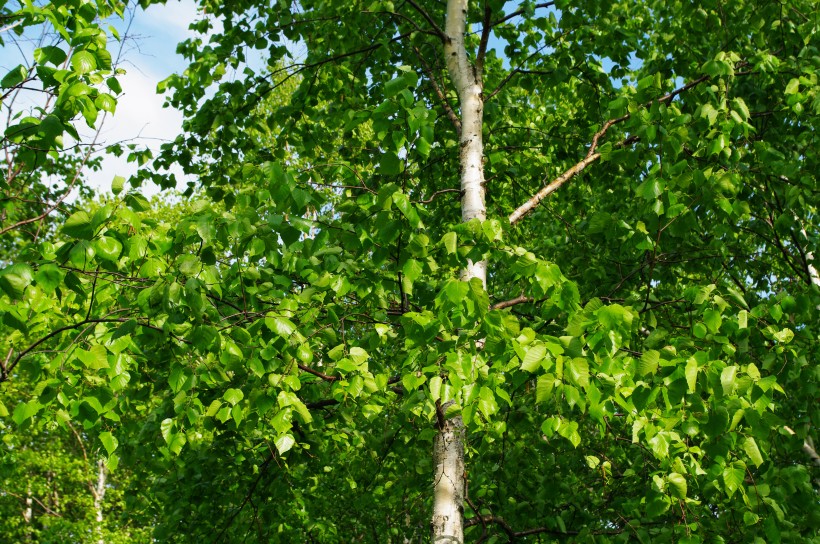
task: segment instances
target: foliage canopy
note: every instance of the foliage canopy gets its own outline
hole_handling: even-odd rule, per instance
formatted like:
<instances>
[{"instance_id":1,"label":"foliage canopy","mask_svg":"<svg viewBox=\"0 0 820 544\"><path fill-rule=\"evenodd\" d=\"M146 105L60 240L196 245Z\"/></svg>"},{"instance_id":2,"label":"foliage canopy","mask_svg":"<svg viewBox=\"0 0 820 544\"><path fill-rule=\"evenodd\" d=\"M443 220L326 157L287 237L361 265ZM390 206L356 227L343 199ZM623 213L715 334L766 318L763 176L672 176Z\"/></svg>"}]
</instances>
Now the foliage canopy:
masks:
<instances>
[{"instance_id":1,"label":"foliage canopy","mask_svg":"<svg viewBox=\"0 0 820 544\"><path fill-rule=\"evenodd\" d=\"M116 178L113 195L60 216L31 209L16 195L45 188L15 180L36 178L52 164L70 189L75 163L61 140L80 120L95 127L97 111L114 111L118 85L99 18L122 10L121 4L56 2L2 13L3 21L52 25L65 44L36 50L32 66L15 68L2 79L4 105L26 82L37 81L57 104L7 126L3 142L7 160L0 305L0 419L5 445L0 472L0 510L22 512L27 496L40 500L41 531L61 512L36 482L21 490L38 454L85 475L50 487L75 496L103 458L117 491L106 505L105 531L133 541L423 541L429 538L433 439L448 421L462 421L467 436L464 523L466 541L681 542L817 542L820 523L816 450L820 281L812 256L818 253L817 182L819 101L818 5L809 1L661 2L651 1L470 3L462 34L483 111L481 165L464 163L465 103L447 59L449 2L253 1L201 1L202 18L191 26L201 35L179 45L191 66L158 86L186 118L184 133L151 158L127 187ZM199 179L181 204L149 202L136 189L147 179L174 188L173 164ZM482 170L487 217L462 222L460 177L468 167ZM33 521L8 514L4 534L33 535ZM486 283L461 271L486 260ZM21 227L48 219L52 227L33 236ZM97 539L96 524L75 532Z\"/></svg>"}]
</instances>

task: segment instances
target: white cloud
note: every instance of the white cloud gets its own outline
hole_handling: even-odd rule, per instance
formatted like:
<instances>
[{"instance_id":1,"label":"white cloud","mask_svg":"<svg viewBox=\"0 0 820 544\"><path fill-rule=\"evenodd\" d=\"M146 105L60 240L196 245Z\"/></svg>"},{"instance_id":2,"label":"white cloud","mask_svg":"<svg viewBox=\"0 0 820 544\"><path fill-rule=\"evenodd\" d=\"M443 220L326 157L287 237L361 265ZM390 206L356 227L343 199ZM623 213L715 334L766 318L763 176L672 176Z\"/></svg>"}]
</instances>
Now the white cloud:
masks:
<instances>
[{"instance_id":1,"label":"white cloud","mask_svg":"<svg viewBox=\"0 0 820 544\"><path fill-rule=\"evenodd\" d=\"M164 97L156 93L157 83L177 71L182 71L187 64L175 51L179 42L193 35L187 28L197 17L197 6L192 0L153 6L144 11L138 11L129 30L134 46L126 46L121 64L127 74L117 77L124 92L119 98L115 115L107 117L98 139L98 144L130 143L150 148L156 155L162 144L175 138L181 132L182 114L171 108L163 108ZM137 172L137 165L126 161L127 153L121 157L105 156L101 171L90 173L90 184L101 192L109 190L112 179L116 175L128 178ZM158 187L144 185L141 190L148 195L158 192ZM184 187L180 170L174 171Z\"/></svg>"},{"instance_id":2,"label":"white cloud","mask_svg":"<svg viewBox=\"0 0 820 544\"><path fill-rule=\"evenodd\" d=\"M107 145L118 143L129 144L133 143L140 147L148 147L156 154L163 143L174 139L181 129L182 117L181 113L171 108L163 108L164 98L156 93L156 86L161 77L150 70L141 71L132 67L125 75L119 77L123 92L119 99L115 115L107 117L98 138L98 144ZM120 157L108 156L104 158L102 171L91 173L90 180L92 186L103 191L108 190L112 179L116 175L128 178L137 172L137 165L126 161L127 153ZM143 187L148 192L154 193L157 188Z\"/></svg>"}]
</instances>

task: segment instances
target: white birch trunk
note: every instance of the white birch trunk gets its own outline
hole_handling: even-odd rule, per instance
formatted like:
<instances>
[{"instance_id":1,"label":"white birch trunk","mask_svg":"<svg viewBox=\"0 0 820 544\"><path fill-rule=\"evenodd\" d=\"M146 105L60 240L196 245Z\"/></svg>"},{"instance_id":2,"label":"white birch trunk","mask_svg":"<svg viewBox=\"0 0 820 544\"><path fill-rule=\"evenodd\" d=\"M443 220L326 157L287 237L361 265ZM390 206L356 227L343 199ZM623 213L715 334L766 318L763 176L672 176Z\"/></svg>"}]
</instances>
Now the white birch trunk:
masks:
<instances>
[{"instance_id":1,"label":"white birch trunk","mask_svg":"<svg viewBox=\"0 0 820 544\"><path fill-rule=\"evenodd\" d=\"M482 134L483 116L482 79L476 68L470 61L467 55L464 42L468 4L467 0L448 0L447 9L447 19L445 29L448 41L444 48L449 76L455 85L459 99L462 126L459 151L461 188L462 192L462 221L467 222L475 218L482 220L486 220L485 194L483 168L483 138ZM462 279L468 281L473 278L479 278L486 285L487 261L481 261L476 263L470 262L462 272Z\"/></svg>"},{"instance_id":2,"label":"white birch trunk","mask_svg":"<svg viewBox=\"0 0 820 544\"><path fill-rule=\"evenodd\" d=\"M449 76L456 87L460 105L461 123L461 133L459 145L460 181L462 196L462 221L467 222L476 218L482 221L486 219L485 194L483 168L483 142L482 135L483 113L482 83L481 75L468 59L464 43L468 5L467 0L448 0L445 30L447 38L444 48ZM463 509L466 480L464 461L465 441L465 430L461 416L444 421L435 438L434 445L434 502L432 524L433 543L448 543L463 544ZM469 262L460 275L465 282L478 277L486 289L487 261Z\"/></svg>"},{"instance_id":3,"label":"white birch trunk","mask_svg":"<svg viewBox=\"0 0 820 544\"><path fill-rule=\"evenodd\" d=\"M98 471L96 485L93 487L92 492L94 499L95 518L97 527L98 539L98 544L105 544L103 536L103 523L104 519L103 506L106 490L107 470L104 460L100 459L97 463Z\"/></svg>"},{"instance_id":4,"label":"white birch trunk","mask_svg":"<svg viewBox=\"0 0 820 544\"><path fill-rule=\"evenodd\" d=\"M434 503L432 523L433 543L463 544L463 509L465 482L464 451L465 434L462 420L460 416L445 421L444 428L438 430L434 442Z\"/></svg>"},{"instance_id":5,"label":"white birch trunk","mask_svg":"<svg viewBox=\"0 0 820 544\"><path fill-rule=\"evenodd\" d=\"M30 484L27 487L25 502L25 508L23 512L23 517L26 525L25 538L26 541L31 541L33 536L32 522L33 516L33 502Z\"/></svg>"}]
</instances>

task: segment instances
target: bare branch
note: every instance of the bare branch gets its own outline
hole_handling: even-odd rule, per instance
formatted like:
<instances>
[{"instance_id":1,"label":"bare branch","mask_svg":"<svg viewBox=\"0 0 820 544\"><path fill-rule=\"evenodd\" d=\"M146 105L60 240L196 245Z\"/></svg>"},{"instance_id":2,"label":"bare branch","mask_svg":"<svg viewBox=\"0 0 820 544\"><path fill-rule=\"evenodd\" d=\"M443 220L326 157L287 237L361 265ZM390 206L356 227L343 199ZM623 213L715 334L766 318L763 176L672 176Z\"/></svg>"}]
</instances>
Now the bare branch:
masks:
<instances>
[{"instance_id":1,"label":"bare branch","mask_svg":"<svg viewBox=\"0 0 820 544\"><path fill-rule=\"evenodd\" d=\"M476 59L476 71L480 77L483 77L484 60L485 58L490 32L492 27L490 23L492 12L491 8L488 2L485 0L484 5L484 17L481 37Z\"/></svg>"},{"instance_id":2,"label":"bare branch","mask_svg":"<svg viewBox=\"0 0 820 544\"><path fill-rule=\"evenodd\" d=\"M433 193L429 198L417 201L421 204L428 204L432 202L438 195L448 193L461 193L461 189L443 189Z\"/></svg>"},{"instance_id":3,"label":"bare branch","mask_svg":"<svg viewBox=\"0 0 820 544\"><path fill-rule=\"evenodd\" d=\"M510 300L500 302L493 305L489 308L492 310L504 309L518 304L534 302L534 298L523 295L518 297Z\"/></svg>"},{"instance_id":4,"label":"bare branch","mask_svg":"<svg viewBox=\"0 0 820 544\"><path fill-rule=\"evenodd\" d=\"M490 27L496 26L524 13L524 9L522 8L511 13L491 23ZM534 7L535 9L551 7L556 3L554 2L546 2L544 3L536 4Z\"/></svg>"},{"instance_id":5,"label":"bare branch","mask_svg":"<svg viewBox=\"0 0 820 544\"><path fill-rule=\"evenodd\" d=\"M586 168L590 164L596 161L601 157L600 153L595 153L585 158L566 171L548 185L543 188L526 202L517 208L508 218L511 225L516 223L533 209L545 198Z\"/></svg>"},{"instance_id":6,"label":"bare branch","mask_svg":"<svg viewBox=\"0 0 820 544\"><path fill-rule=\"evenodd\" d=\"M2 28L0 28L0 33L3 33L8 31L23 23L23 19L20 19Z\"/></svg>"},{"instance_id":7,"label":"bare branch","mask_svg":"<svg viewBox=\"0 0 820 544\"><path fill-rule=\"evenodd\" d=\"M626 115L606 121L600 130L594 134L590 146L584 159L580 161L556 178L548 185L543 188L526 202L517 208L509 217L510 224L515 224L539 204L542 200L555 191L591 164L601 158L601 154L595 151L600 141L611 127L629 119L631 114ZM705 75L669 93L658 99L650 101L641 106L645 109L655 103L669 103L678 95L710 79L710 75ZM637 136L631 136L618 144L618 146L625 146L638 140ZM735 67L744 66L744 61Z\"/></svg>"}]
</instances>

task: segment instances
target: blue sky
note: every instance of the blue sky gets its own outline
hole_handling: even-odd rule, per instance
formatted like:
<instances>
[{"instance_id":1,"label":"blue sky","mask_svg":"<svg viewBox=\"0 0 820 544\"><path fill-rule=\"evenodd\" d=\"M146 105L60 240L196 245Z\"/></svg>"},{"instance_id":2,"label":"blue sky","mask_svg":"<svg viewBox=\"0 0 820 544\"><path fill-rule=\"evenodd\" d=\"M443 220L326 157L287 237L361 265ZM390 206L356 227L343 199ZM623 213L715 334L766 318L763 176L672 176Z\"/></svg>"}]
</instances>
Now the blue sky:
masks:
<instances>
[{"instance_id":1,"label":"blue sky","mask_svg":"<svg viewBox=\"0 0 820 544\"><path fill-rule=\"evenodd\" d=\"M127 72L120 79L123 90L115 115L107 119L101 133L102 142L109 144L121 141L130 141L157 150L161 144L174 138L181 130L182 116L172 108L162 108L164 98L156 94L156 84L173 73L184 70L187 64L181 56L176 54L176 45L193 34L187 28L196 18L196 5L192 0L170 1L165 5L153 6L146 10L137 10L129 14L131 19L114 23L124 39L122 67ZM105 191L109 188L114 175L128 177L136 172L136 167L133 163L129 164L122 158L106 157L103 170L93 175L92 184ZM156 187L143 187L143 192L149 194L157 192Z\"/></svg>"},{"instance_id":2,"label":"blue sky","mask_svg":"<svg viewBox=\"0 0 820 544\"><path fill-rule=\"evenodd\" d=\"M153 6L147 10L128 11L125 20L111 20L123 39L119 66L127 72L118 78L123 89L115 115L107 115L103 124L98 143L107 144L126 142L144 145L156 150L163 142L173 139L180 131L182 116L174 110L162 107L164 98L156 94L156 83L175 72L184 70L187 65L184 59L175 53L177 43L192 35L187 28L197 15L195 3L191 0L176 1L172 0L163 6ZM18 64L30 65L34 49L41 37L42 27L35 27L20 37L8 32L3 35L5 43L0 49L0 72L4 74ZM136 172L136 165L127 163L124 158L106 156L102 171L90 173L91 185L103 191L109 190L115 174L127 177ZM14 104L15 111L26 110L39 104L42 95L33 92L18 97ZM77 122L83 141L91 141L94 132L81 122ZM115 59L120 47L115 41L108 47ZM157 193L156 187L143 187L143 193Z\"/></svg>"},{"instance_id":3,"label":"blue sky","mask_svg":"<svg viewBox=\"0 0 820 544\"><path fill-rule=\"evenodd\" d=\"M176 53L177 43L194 35L187 28L197 17L197 9L194 0L171 0L163 5L155 5L145 10L129 10L125 20L112 20L123 39L121 66L127 73L119 78L123 89L115 115L106 117L98 143L107 144L122 142L148 146L156 151L162 143L173 139L180 133L182 118L178 111L162 107L165 98L156 94L156 84L173 73L183 71L187 66L186 60ZM108 190L115 175L128 177L136 172L136 165L124 159L107 156L102 171L90 174L92 186L104 191ZM0 50L0 71L9 69L22 61L18 49L8 44ZM506 2L505 11L510 12L516 9L517 2ZM156 193L158 188L145 186L141 189L147 194ZM30 57L33 47L23 44L22 51ZM82 135L90 139L94 133L86 127ZM113 43L109 45L112 55L116 56L117 44ZM503 51L503 45L494 40L491 46ZM546 16L550 10L539 10L538 16Z\"/></svg>"}]
</instances>

